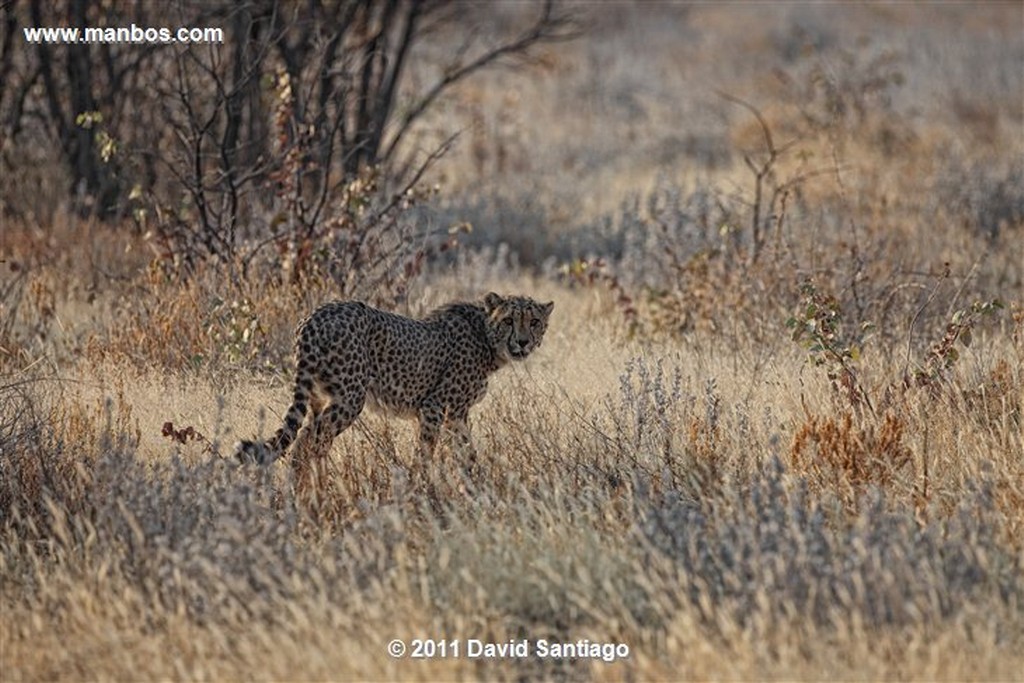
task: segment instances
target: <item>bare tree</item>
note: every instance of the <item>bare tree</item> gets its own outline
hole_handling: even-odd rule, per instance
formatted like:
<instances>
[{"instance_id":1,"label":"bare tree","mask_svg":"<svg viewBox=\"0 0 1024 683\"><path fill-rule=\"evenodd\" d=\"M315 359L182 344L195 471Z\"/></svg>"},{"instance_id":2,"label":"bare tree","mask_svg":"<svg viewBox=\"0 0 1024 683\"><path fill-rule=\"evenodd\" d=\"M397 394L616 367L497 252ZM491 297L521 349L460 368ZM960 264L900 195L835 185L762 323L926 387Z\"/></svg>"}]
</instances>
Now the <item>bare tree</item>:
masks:
<instances>
[{"instance_id":1,"label":"bare tree","mask_svg":"<svg viewBox=\"0 0 1024 683\"><path fill-rule=\"evenodd\" d=\"M240 236L260 247L290 239L294 252L331 231L327 208L348 191L350 183L374 169L384 169L373 181L381 189L409 189L407 180L422 174L422 159L395 161L405 135L450 87L500 59L525 58L536 44L573 38L578 32L570 17L547 1L525 28L492 44L476 45L472 32L440 68L440 78L398 105L403 75L415 46L455 19L460 6L440 2L404 0L311 1L297 5L269 0L261 0L223 8L219 16L229 24L227 48L219 51L193 47L178 52L173 77L164 80L165 116L175 134L175 152L162 160L189 197L190 212L163 211L162 228L168 244L187 244L188 260L213 256L227 263L241 256L247 265L253 250L240 251ZM267 221L251 220L251 212L258 206L270 212ZM385 196L382 205L395 205Z\"/></svg>"},{"instance_id":2,"label":"bare tree","mask_svg":"<svg viewBox=\"0 0 1024 683\"><path fill-rule=\"evenodd\" d=\"M44 117L43 131L55 142L68 174L72 203L81 211L108 217L116 212L125 186L119 171L120 160L111 154L116 136L107 130L120 127L119 117L124 114L126 104L139 94L135 79L161 45L120 45L113 43L70 42L65 44L39 42L32 45L24 44L34 58L22 65L21 82L15 96L6 102L0 92L5 131L14 138L20 135L27 116L31 114ZM27 23L33 27L60 26L82 29L99 25L118 25L130 22L148 23L144 3L136 5L132 11L124 14L110 4L87 0L66 0L58 5L32 0L28 4ZM13 4L6 11L4 26L4 51L11 49L9 41L14 41L18 15ZM13 59L5 54L0 63L6 77L12 70ZM41 83L42 103L29 102L36 83Z\"/></svg>"},{"instance_id":3,"label":"bare tree","mask_svg":"<svg viewBox=\"0 0 1024 683\"><path fill-rule=\"evenodd\" d=\"M400 205L391 194L411 189L409 182L438 157L404 145L417 123L454 85L497 63L529 59L536 46L578 36L578 25L553 0L529 6L511 6L520 24L495 21L496 6L428 0L264 0L152 3L108 3L101 0L0 0L0 131L4 133L3 166L12 167L20 152L46 150L63 165L69 201L80 210L106 218L132 213L172 259L187 267L210 258L222 263L249 262L256 250L288 243L295 253L339 226L333 204L348 196L356 180L382 193L375 212ZM20 39L22 26L115 27L128 26L223 27L224 44L27 43ZM434 79L414 88L407 76L410 60L427 54ZM12 211L17 199L4 195L0 208Z\"/></svg>"}]
</instances>

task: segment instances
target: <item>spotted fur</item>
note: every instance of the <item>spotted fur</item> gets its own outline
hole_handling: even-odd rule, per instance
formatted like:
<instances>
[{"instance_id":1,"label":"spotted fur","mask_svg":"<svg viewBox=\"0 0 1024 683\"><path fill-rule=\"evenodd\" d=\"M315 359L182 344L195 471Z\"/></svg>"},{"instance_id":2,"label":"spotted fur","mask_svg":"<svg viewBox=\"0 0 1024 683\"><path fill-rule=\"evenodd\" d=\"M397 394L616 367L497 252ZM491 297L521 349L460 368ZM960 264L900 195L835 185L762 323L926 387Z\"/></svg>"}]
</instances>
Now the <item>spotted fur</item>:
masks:
<instances>
[{"instance_id":1,"label":"spotted fur","mask_svg":"<svg viewBox=\"0 0 1024 683\"><path fill-rule=\"evenodd\" d=\"M319 308L298 326L295 345L296 369L293 400L281 427L269 441L241 441L235 454L242 460L268 465L286 453L293 443L301 456L326 454L336 436L349 427L368 402L396 413L419 417L419 455L432 456L442 426L446 426L470 449L468 410L485 396L488 376L511 361L524 359L541 344L554 302L540 303L526 297L504 297L489 292L481 302L447 304L419 321L376 309L359 302L332 302Z\"/></svg>"}]
</instances>

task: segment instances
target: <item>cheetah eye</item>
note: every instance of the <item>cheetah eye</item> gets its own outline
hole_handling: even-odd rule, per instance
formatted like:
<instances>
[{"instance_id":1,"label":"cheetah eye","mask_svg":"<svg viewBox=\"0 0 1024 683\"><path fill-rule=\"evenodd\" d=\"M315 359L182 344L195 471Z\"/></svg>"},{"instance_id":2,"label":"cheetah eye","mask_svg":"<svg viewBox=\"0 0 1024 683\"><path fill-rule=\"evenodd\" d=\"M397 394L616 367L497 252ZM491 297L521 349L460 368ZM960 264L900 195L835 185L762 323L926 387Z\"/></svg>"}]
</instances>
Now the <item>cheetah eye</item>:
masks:
<instances>
[{"instance_id":1,"label":"cheetah eye","mask_svg":"<svg viewBox=\"0 0 1024 683\"><path fill-rule=\"evenodd\" d=\"M512 326L513 324L513 320L511 316L507 316L502 320L502 324L506 326Z\"/></svg>"}]
</instances>

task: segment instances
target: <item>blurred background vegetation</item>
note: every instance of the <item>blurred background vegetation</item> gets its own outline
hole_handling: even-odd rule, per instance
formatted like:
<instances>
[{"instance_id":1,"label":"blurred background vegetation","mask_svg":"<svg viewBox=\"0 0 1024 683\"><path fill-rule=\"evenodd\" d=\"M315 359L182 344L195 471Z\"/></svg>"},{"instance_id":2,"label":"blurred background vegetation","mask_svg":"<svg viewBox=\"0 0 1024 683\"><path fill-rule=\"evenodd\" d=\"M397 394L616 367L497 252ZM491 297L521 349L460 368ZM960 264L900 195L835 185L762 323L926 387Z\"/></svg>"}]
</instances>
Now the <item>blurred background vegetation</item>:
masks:
<instances>
[{"instance_id":1,"label":"blurred background vegetation","mask_svg":"<svg viewBox=\"0 0 1024 683\"><path fill-rule=\"evenodd\" d=\"M338 295L404 303L411 282L431 266L452 267L457 245L502 265L613 288L633 333L683 333L697 326L722 329L722 310L754 330L767 305L777 319L798 300L800 282L815 277L883 335L923 305L940 279L949 281L925 313L947 315L958 301L1020 291L1024 205L1020 8L1014 4L868 5L709 8L681 3L440 3L384 2L104 3L81 0L57 3L4 2L0 72L0 208L7 250L18 263L59 234L55 227L73 220L70 237L90 225L140 248L140 258L178 280L211 266L237 284L250 277L297 282L309 277L328 280ZM24 26L118 26L223 27L224 44L28 44Z\"/></svg>"}]
</instances>

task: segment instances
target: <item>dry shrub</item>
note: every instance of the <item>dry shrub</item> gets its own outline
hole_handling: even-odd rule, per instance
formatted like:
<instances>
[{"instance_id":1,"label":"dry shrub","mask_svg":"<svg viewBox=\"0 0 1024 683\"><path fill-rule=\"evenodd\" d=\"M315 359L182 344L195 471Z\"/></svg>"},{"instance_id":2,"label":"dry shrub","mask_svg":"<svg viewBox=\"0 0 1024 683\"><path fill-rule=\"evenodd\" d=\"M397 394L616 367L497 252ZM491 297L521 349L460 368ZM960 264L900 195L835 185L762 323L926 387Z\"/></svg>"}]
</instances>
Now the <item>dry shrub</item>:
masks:
<instances>
[{"instance_id":1,"label":"dry shrub","mask_svg":"<svg viewBox=\"0 0 1024 683\"><path fill-rule=\"evenodd\" d=\"M737 463L730 462L729 453L734 443L728 435L736 426L734 420L741 419L737 414L730 415L728 421L723 418L722 398L714 378L707 378L700 394L693 390L685 390L680 369L676 367L669 373L660 358L653 363L643 357L636 357L627 362L625 371L620 377L618 402L606 398L602 419L593 421L594 429L613 447L599 449L595 460L599 462L611 453L615 458L603 468L615 471L626 463L662 486L684 489L696 497L713 493ZM615 474L612 479L621 480L621 474Z\"/></svg>"},{"instance_id":2,"label":"dry shrub","mask_svg":"<svg viewBox=\"0 0 1024 683\"><path fill-rule=\"evenodd\" d=\"M430 258L455 248L460 227L442 235L419 234L417 222L403 214L411 210L399 196L389 214L377 222L350 224L344 221L329 222L331 229L303 248L302 267L288 266L284 257L257 261L248 277L238 277L240 264L197 263L183 274L167 264L174 258L156 259L136 280L131 294L120 299L115 310L113 325L91 333L85 349L85 356L95 362L126 360L141 369L157 365L170 370L239 368L277 370L290 361L293 329L319 305L335 299L355 299L394 309L407 300L409 290L424 275Z\"/></svg>"},{"instance_id":3,"label":"dry shrub","mask_svg":"<svg viewBox=\"0 0 1024 683\"><path fill-rule=\"evenodd\" d=\"M85 357L95 363L127 363L141 370L156 366L167 370L215 372L219 370L246 368L257 370L279 369L291 361L291 332L312 306L332 297L326 282L307 282L301 287L269 280L232 281L214 267L202 268L188 281L177 281L155 267L150 269L135 296L123 300L110 327L93 331L85 347Z\"/></svg>"},{"instance_id":4,"label":"dry shrub","mask_svg":"<svg viewBox=\"0 0 1024 683\"><path fill-rule=\"evenodd\" d=\"M812 640L840 638L855 633L889 632L900 637L938 628L948 619L955 620L971 613L981 599L1001 614L1021 596L1020 557L1000 543L1008 519L994 504L990 482L972 482L947 518L922 525L885 489L877 489L844 512L838 511L829 492L814 494L815 484L775 462L746 479L729 484L715 500L695 503L672 494L637 494L641 521L637 528L649 551L671 559L678 584L672 595L696 612L701 627L720 634L724 644L755 637L770 661L780 654L774 647L788 647L794 627Z\"/></svg>"},{"instance_id":5,"label":"dry shrub","mask_svg":"<svg viewBox=\"0 0 1024 683\"><path fill-rule=\"evenodd\" d=\"M53 501L58 501L69 510L81 510L87 506L86 498L96 454L115 450L136 448L141 437L138 425L132 416L132 409L121 393L113 399L101 400L88 404L54 398L53 392L41 389L47 384L41 379L33 382L0 387L0 405L11 410L11 417L0 434L0 512L15 516L29 525L45 524Z\"/></svg>"},{"instance_id":6,"label":"dry shrub","mask_svg":"<svg viewBox=\"0 0 1024 683\"><path fill-rule=\"evenodd\" d=\"M820 489L834 491L852 503L870 486L891 488L899 474L913 461L913 452L904 442L905 423L902 418L889 412L882 416L880 423L874 417L856 418L849 412L844 412L839 417L808 415L805 421L795 432L789 455L790 461L795 470L807 476Z\"/></svg>"},{"instance_id":7,"label":"dry shrub","mask_svg":"<svg viewBox=\"0 0 1024 683\"><path fill-rule=\"evenodd\" d=\"M1004 355L990 358L986 369L973 379L966 379L957 384L958 392L955 398L965 414L983 428L991 429L997 426L1000 432L1011 433L1011 429L1024 430L1024 310L1018 302L1011 305L1007 333L1011 346Z\"/></svg>"},{"instance_id":8,"label":"dry shrub","mask_svg":"<svg viewBox=\"0 0 1024 683\"><path fill-rule=\"evenodd\" d=\"M1010 427L1024 428L1024 375L1019 366L1015 372L1006 358L999 358L994 366L980 382L963 390L962 399L965 413L977 422L978 426L987 427L995 425Z\"/></svg>"},{"instance_id":9,"label":"dry shrub","mask_svg":"<svg viewBox=\"0 0 1024 683\"><path fill-rule=\"evenodd\" d=\"M744 218L740 205L723 202L712 187L684 187L662 181L648 195L624 201L618 213L586 227L587 240L578 256L562 268L562 275L570 284L592 288L600 286L611 290L631 336L643 339L677 338L695 333L721 333L726 343L738 342L747 335L766 341L793 297L788 281L796 267L790 256L779 253L776 244L771 245L776 257L759 260L744 242L740 225Z\"/></svg>"},{"instance_id":10,"label":"dry shrub","mask_svg":"<svg viewBox=\"0 0 1024 683\"><path fill-rule=\"evenodd\" d=\"M40 500L48 472L59 472L63 464L59 459L56 467L49 466L48 460L54 460L50 451L42 448L50 428L34 398L30 386L25 383L13 383L0 386L0 510L7 519L16 505L25 505ZM66 477L58 477L61 482Z\"/></svg>"},{"instance_id":11,"label":"dry shrub","mask_svg":"<svg viewBox=\"0 0 1024 683\"><path fill-rule=\"evenodd\" d=\"M758 263L743 265L743 254L731 256L721 249L697 254L673 265L674 272L667 280L672 283L668 289L647 291L638 307L648 324L647 334L697 332L719 334L727 334L738 329L758 340L766 340L772 331L772 313L781 318L784 310L783 305L793 297L785 284L785 270L772 263Z\"/></svg>"},{"instance_id":12,"label":"dry shrub","mask_svg":"<svg viewBox=\"0 0 1024 683\"><path fill-rule=\"evenodd\" d=\"M117 313L118 318L110 328L93 334L86 346L86 357L97 363L127 361L139 368L156 366L171 369L196 368L220 346L212 339L223 332L215 322L219 299L214 293L198 284L173 285L156 270L150 269L146 294L129 300ZM242 326L252 335L247 325Z\"/></svg>"},{"instance_id":13,"label":"dry shrub","mask_svg":"<svg viewBox=\"0 0 1024 683\"><path fill-rule=\"evenodd\" d=\"M0 308L0 372L31 365L38 344L46 340L54 320L56 293L52 287L52 280L40 277L39 273L14 260L9 265L5 263L0 252Z\"/></svg>"}]
</instances>

